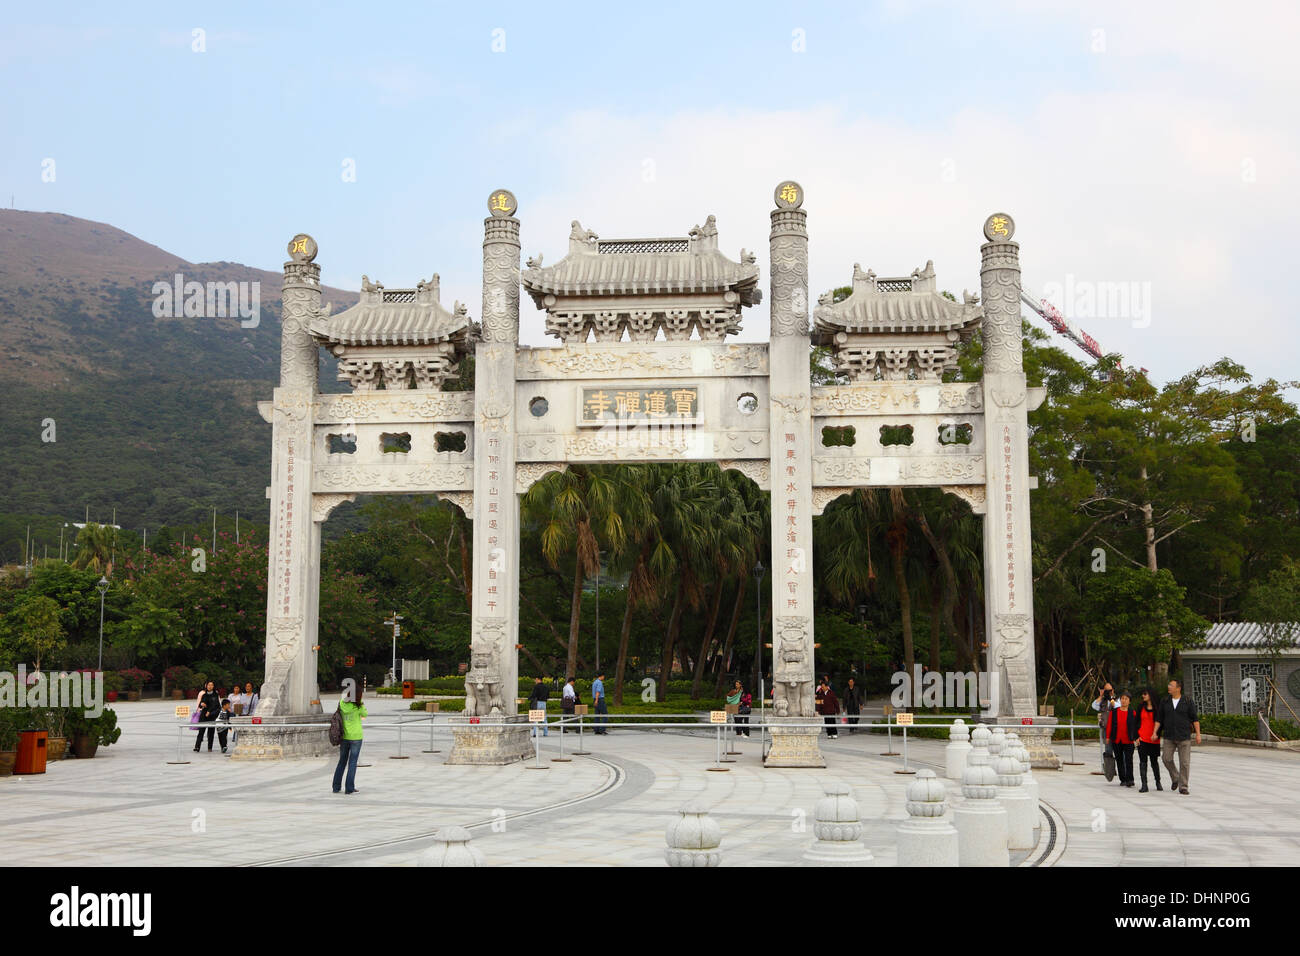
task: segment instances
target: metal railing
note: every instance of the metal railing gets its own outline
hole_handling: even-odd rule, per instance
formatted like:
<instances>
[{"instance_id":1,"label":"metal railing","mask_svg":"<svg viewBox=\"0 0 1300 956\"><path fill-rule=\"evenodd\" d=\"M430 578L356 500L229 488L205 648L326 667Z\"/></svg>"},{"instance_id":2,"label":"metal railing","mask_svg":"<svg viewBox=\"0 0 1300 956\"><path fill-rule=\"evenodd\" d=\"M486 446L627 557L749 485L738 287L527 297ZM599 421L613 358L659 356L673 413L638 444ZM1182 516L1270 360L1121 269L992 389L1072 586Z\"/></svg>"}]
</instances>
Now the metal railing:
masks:
<instances>
[{"instance_id":1,"label":"metal railing","mask_svg":"<svg viewBox=\"0 0 1300 956\"><path fill-rule=\"evenodd\" d=\"M849 716L856 722L828 725L824 716L805 718L775 718L770 711L747 715L747 723L738 723L730 713L725 722L715 722L701 712L633 714L567 714L541 721L522 721L526 715L507 715L503 718L478 718L455 713L430 712L384 720L365 719L367 729L397 729L397 753L388 759L405 759L403 729L407 724L429 724L429 745L422 753L441 753L434 747L436 730L441 727L450 732L456 727L481 726L485 729L507 726L530 729L535 745L536 766L541 767L540 740L551 729L558 728L559 756L550 758L552 762L569 762L572 756L587 756L593 753L585 749L584 732L588 726L602 729L696 731L712 727L715 731L715 761L710 770L726 771L722 764L736 762L727 758L744 752L722 748L723 736L730 734L729 747L744 730L758 730L761 756L766 760L768 731L773 727L781 729L857 730L887 734L887 749L881 756L903 756L903 769L895 772L909 775L908 728L950 728L955 718L951 715L912 714L912 723L899 723L891 716ZM204 730L257 732L283 728L329 729L328 719L306 722L249 723L250 718L242 718L239 723L216 721L177 724L177 760L168 764L189 764L180 757L185 732L202 735ZM1069 730L1071 763L1075 763L1075 729L1099 732L1097 724L1062 724L1020 725L1028 729L1035 728L1056 732ZM565 755L565 737L576 726L578 748ZM892 750L894 729L902 732L902 754ZM986 722L968 723L969 727L990 725ZM1017 725L1000 725L1014 730ZM438 717L448 718L441 725Z\"/></svg>"}]
</instances>

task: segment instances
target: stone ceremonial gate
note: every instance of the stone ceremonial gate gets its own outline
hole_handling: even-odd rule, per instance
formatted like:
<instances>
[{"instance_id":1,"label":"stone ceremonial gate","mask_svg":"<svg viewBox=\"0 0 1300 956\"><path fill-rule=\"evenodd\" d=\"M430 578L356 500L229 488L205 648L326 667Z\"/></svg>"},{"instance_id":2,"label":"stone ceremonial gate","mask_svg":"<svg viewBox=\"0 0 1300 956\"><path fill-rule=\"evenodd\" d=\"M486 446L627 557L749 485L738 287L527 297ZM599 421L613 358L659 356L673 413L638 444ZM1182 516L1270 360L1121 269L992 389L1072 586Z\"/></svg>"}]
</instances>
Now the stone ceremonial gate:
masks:
<instances>
[{"instance_id":1,"label":"stone ceremonial gate","mask_svg":"<svg viewBox=\"0 0 1300 956\"><path fill-rule=\"evenodd\" d=\"M742 472L771 493L774 714L769 766L822 766L817 729L782 725L815 721L812 518L834 499L861 486L936 486L965 499L984 519L988 661L996 678L990 717L1018 725L1039 766L1052 762L1049 722L1036 716L1029 526L1026 414L1042 400L1041 390L1027 389L1022 367L1019 262L1010 216L989 216L982 248L982 304L967 294L959 304L939 294L932 265L889 279L853 266L852 295L837 303L825 296L810 313L804 190L789 180L777 186L770 233L770 343L730 344L745 308L762 300L755 254L741 249L735 261L721 252L713 216L681 237L604 240L574 221L565 258L550 266L531 258L521 272L517 200L505 189L491 193L484 234L482 328L474 326L463 305L441 305L438 276L406 289L387 289L363 276L360 304L334 315L321 306L316 242L304 234L292 239L284 271L281 384L259 410L273 426L270 559L263 728L240 737L244 754L267 757L314 750L319 731L274 727L320 715L317 674L320 527L335 506L362 493L436 494L458 504L473 521L473 622L465 718L456 718L451 763L503 763L529 753L526 717L516 714L520 496L542 476L577 462L709 461ZM955 345L982 327L986 375L981 383L942 383L941 373L956 366ZM542 310L559 348L528 348L518 344L520 285ZM811 387L808 356L812 344L828 345L843 384ZM325 396L317 390L320 347L334 353L351 393ZM470 353L475 356L475 391L442 392L441 385Z\"/></svg>"}]
</instances>

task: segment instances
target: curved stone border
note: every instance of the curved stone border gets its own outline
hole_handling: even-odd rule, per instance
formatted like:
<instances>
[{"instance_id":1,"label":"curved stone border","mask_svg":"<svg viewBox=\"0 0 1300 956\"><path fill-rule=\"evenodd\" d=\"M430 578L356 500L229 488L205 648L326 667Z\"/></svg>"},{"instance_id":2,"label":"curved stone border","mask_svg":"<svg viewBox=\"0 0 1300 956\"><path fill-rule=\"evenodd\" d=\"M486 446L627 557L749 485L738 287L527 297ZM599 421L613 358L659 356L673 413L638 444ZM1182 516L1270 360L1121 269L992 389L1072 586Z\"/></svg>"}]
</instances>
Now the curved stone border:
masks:
<instances>
[{"instance_id":1,"label":"curved stone border","mask_svg":"<svg viewBox=\"0 0 1300 956\"><path fill-rule=\"evenodd\" d=\"M1018 865L1024 867L1043 867L1055 865L1065 853L1067 839L1067 829L1063 818L1055 808L1040 799L1039 806L1040 812L1044 818L1044 825L1039 828L1040 835L1039 842L1034 852Z\"/></svg>"},{"instance_id":2,"label":"curved stone border","mask_svg":"<svg viewBox=\"0 0 1300 956\"><path fill-rule=\"evenodd\" d=\"M613 773L613 777L602 786L586 794L566 800L501 816L492 817L464 825L463 829L468 830L499 825L503 821L516 820L576 805L602 796L621 786L626 778L626 771L621 767L609 761L592 756L593 761L608 767ZM257 867L293 865L311 861L324 860L331 857L379 849L387 849L417 842L434 840L443 826L427 831L389 840L377 841L331 850L257 862L247 865Z\"/></svg>"}]
</instances>

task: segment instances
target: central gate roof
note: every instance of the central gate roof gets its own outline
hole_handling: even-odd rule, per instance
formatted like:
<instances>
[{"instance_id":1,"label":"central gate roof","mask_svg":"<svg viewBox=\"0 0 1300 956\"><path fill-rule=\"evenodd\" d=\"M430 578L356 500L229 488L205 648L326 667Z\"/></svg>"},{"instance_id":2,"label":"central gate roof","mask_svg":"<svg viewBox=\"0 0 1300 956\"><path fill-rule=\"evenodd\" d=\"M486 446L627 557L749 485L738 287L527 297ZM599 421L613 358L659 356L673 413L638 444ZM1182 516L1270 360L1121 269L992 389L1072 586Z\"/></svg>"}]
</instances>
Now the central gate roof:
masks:
<instances>
[{"instance_id":1,"label":"central gate roof","mask_svg":"<svg viewBox=\"0 0 1300 956\"><path fill-rule=\"evenodd\" d=\"M572 224L568 254L556 264L543 267L540 259L529 259L529 268L522 274L523 284L539 307L546 307L545 296L663 295L712 293L734 291L746 307L762 300L756 256L741 250L741 262L733 261L718 250L715 218L709 215L704 226L697 226L685 237L602 240L575 220Z\"/></svg>"}]
</instances>

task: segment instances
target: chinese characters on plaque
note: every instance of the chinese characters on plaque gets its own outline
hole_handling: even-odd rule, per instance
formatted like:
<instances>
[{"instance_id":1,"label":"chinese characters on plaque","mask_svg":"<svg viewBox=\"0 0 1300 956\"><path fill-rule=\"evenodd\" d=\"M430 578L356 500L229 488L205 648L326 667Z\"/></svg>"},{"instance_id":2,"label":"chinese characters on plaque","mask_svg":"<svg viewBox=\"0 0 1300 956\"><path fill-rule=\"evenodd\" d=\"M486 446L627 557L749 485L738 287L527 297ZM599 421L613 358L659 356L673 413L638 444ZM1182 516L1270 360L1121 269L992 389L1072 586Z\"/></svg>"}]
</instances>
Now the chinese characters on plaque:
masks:
<instances>
[{"instance_id":1,"label":"chinese characters on plaque","mask_svg":"<svg viewBox=\"0 0 1300 956\"><path fill-rule=\"evenodd\" d=\"M1014 507L1012 489L1012 438L1010 425L1004 425L1002 439L1003 472L1005 520L1006 564L1006 573L1008 600L1008 610L1014 610L1016 606L1015 583L1014 522Z\"/></svg>"},{"instance_id":2,"label":"chinese characters on plaque","mask_svg":"<svg viewBox=\"0 0 1300 956\"><path fill-rule=\"evenodd\" d=\"M796 495L797 477L796 434L788 431L784 436L784 467L786 482L785 518L787 546L785 568L785 581L788 594L786 601L786 610L798 611L798 575L803 565L802 550L799 545L797 499ZM773 503L779 500L774 490Z\"/></svg>"},{"instance_id":3,"label":"chinese characters on plaque","mask_svg":"<svg viewBox=\"0 0 1300 956\"><path fill-rule=\"evenodd\" d=\"M599 387L586 387L581 389L580 412L580 424L673 422L689 424L699 424L700 410L699 386L680 386L615 388Z\"/></svg>"},{"instance_id":4,"label":"chinese characters on plaque","mask_svg":"<svg viewBox=\"0 0 1300 956\"><path fill-rule=\"evenodd\" d=\"M279 603L281 614L286 617L290 614L293 526L293 500L295 473L295 439L289 438L286 445L286 489L279 502L279 540L278 544L279 564L283 571L279 584L281 596Z\"/></svg>"}]
</instances>

